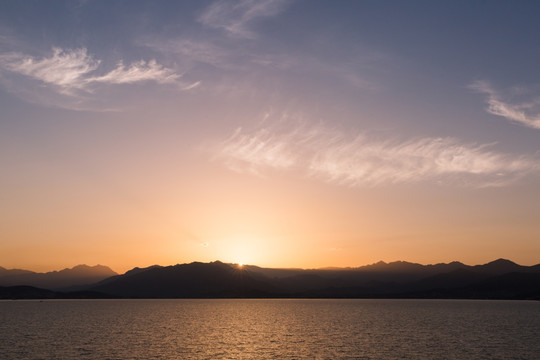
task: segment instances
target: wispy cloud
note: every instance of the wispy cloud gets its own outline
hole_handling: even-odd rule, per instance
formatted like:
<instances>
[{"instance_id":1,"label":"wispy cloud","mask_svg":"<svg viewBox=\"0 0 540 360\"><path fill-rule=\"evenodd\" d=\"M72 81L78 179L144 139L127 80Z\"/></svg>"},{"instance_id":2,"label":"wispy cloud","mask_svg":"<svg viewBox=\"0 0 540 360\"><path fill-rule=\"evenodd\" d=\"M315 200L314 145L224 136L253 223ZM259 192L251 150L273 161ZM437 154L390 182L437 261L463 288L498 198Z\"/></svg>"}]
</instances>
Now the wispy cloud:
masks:
<instances>
[{"instance_id":1,"label":"wispy cloud","mask_svg":"<svg viewBox=\"0 0 540 360\"><path fill-rule=\"evenodd\" d=\"M489 150L490 145L466 144L452 138L423 138L406 141L392 141L370 140L366 135L360 135L353 140L340 142L332 145L315 154L310 163L310 170L313 175L329 181L352 186L364 185L373 185L417 182L426 180L451 181L460 180L466 184L483 185L501 183L529 171L532 167L537 165L530 160L522 158L515 159Z\"/></svg>"},{"instance_id":2,"label":"wispy cloud","mask_svg":"<svg viewBox=\"0 0 540 360\"><path fill-rule=\"evenodd\" d=\"M88 52L86 48L76 49L67 49L53 48L53 53L50 57L36 58L19 53L9 53L0 55L0 65L3 69L39 80L47 84L55 85L65 90L76 89L86 89L91 83L126 84L147 81L153 81L159 83L174 83L182 76L159 64L154 60L147 61L142 60L134 63L127 67L121 62L112 70L104 75L92 77L88 76L99 67L101 61L93 58Z\"/></svg>"},{"instance_id":3,"label":"wispy cloud","mask_svg":"<svg viewBox=\"0 0 540 360\"><path fill-rule=\"evenodd\" d=\"M45 57L40 59L19 53L9 53L0 55L0 65L3 69L11 72L18 73L43 82L44 83L54 85L64 92L68 92L72 89L81 89L86 85L85 76L98 68L100 61L94 59L87 53L87 49L63 50L59 48L53 48L53 54L49 57Z\"/></svg>"},{"instance_id":4,"label":"wispy cloud","mask_svg":"<svg viewBox=\"0 0 540 360\"><path fill-rule=\"evenodd\" d=\"M310 79L321 79L327 87L330 76L338 84L347 86L353 90L373 91L381 88L377 81L373 81L367 74L372 71L374 66L379 66L386 61L383 55L366 49L363 54L357 53L353 54L354 61L337 62L319 59L311 54L300 52L275 52L264 47L256 49L239 45L235 40L219 41L207 38L197 39L184 38L168 39L151 39L147 38L138 40L140 45L149 48L166 56L173 57L180 63L185 73L203 79L206 89L219 89L225 82L229 88L227 92L232 93L231 89L241 88L250 93L264 89L260 82L250 86L252 79L257 76L259 80L267 79L270 83L275 84L277 79L284 79L280 83L290 82L291 77L306 73L310 74Z\"/></svg>"},{"instance_id":5,"label":"wispy cloud","mask_svg":"<svg viewBox=\"0 0 540 360\"><path fill-rule=\"evenodd\" d=\"M337 83L354 89L369 90L380 89L375 74L388 63L388 57L378 51L356 44L337 54L329 49L322 51L308 46L282 47L272 40L269 45L263 37L255 42L249 41L258 35L253 31L258 20L276 15L285 9L290 0L241 0L237 1L219 0L210 4L197 19L202 26L198 32L168 37L152 36L142 36L137 41L138 45L148 48L164 57L173 58L179 63L186 75L194 75L203 81L206 89L220 90L224 85L233 88L247 88L246 92L252 92L255 87L258 91L265 88L261 82L266 80L273 85L266 87L275 89L275 84L286 84L292 82L292 77L300 75L299 83L308 78L312 81L321 80L328 87L329 75ZM204 28L211 28L223 30L216 32L209 32ZM255 78L257 83L253 86L249 83Z\"/></svg>"},{"instance_id":6,"label":"wispy cloud","mask_svg":"<svg viewBox=\"0 0 540 360\"><path fill-rule=\"evenodd\" d=\"M240 0L236 1L222 0L218 0L210 5L199 17L199 22L206 26L225 30L230 36L244 38L254 38L256 35L249 27L255 19L273 16L281 12L289 1L285 0Z\"/></svg>"},{"instance_id":7,"label":"wispy cloud","mask_svg":"<svg viewBox=\"0 0 540 360\"><path fill-rule=\"evenodd\" d=\"M178 39L159 40L161 39L145 39L139 40L139 44L161 53L168 54L179 55L179 59L183 64L199 63L208 64L218 68L227 69L233 67L237 67L246 61L247 54L241 49L237 49L226 46L221 43L215 43L205 39L176 38Z\"/></svg>"},{"instance_id":8,"label":"wispy cloud","mask_svg":"<svg viewBox=\"0 0 540 360\"><path fill-rule=\"evenodd\" d=\"M300 169L307 176L342 185L357 187L362 186L374 186L427 181L444 182L459 182L463 185L478 186L502 185L528 173L540 171L540 162L533 157L508 155L491 150L494 144L468 144L452 138L421 138L408 141L376 139L363 134L349 135L326 127L322 125L309 127L305 125L300 125L286 132L274 127L261 128L249 133L240 128L216 147L216 158L220 159L226 166L235 171L263 175L270 169L283 170L295 168Z\"/></svg>"},{"instance_id":9,"label":"wispy cloud","mask_svg":"<svg viewBox=\"0 0 540 360\"><path fill-rule=\"evenodd\" d=\"M246 171L254 174L261 175L264 168L269 168L286 169L296 164L299 159L295 153L294 142L298 137L296 133L274 134L268 129L262 129L252 134L245 134L240 127L225 141L221 145L218 156L224 160L228 167L237 171Z\"/></svg>"},{"instance_id":10,"label":"wispy cloud","mask_svg":"<svg viewBox=\"0 0 540 360\"><path fill-rule=\"evenodd\" d=\"M507 100L505 100L503 94L496 90L488 83L484 81L476 81L469 85L470 88L476 91L487 95L486 101L488 105L486 110L491 114L503 117L512 122L518 123L533 128L540 129L540 99L537 98L532 101L511 103Z\"/></svg>"},{"instance_id":11,"label":"wispy cloud","mask_svg":"<svg viewBox=\"0 0 540 360\"><path fill-rule=\"evenodd\" d=\"M51 56L35 57L17 52L13 52L0 54L0 74L5 74L0 79L9 90L39 103L41 99L50 99L41 103L53 103L61 107L89 110L84 104L99 86L152 82L160 84L173 84L182 90L187 90L197 86L199 82L185 83L181 81L182 75L160 64L155 60L146 61L142 60L126 65L121 61L111 70L101 75L98 73L102 62L89 54L87 48L73 49L53 48ZM9 78L5 75L21 75L29 81L18 81ZM52 101L54 93L59 95ZM65 99L58 98L61 94ZM41 86L36 86L35 80Z\"/></svg>"},{"instance_id":12,"label":"wispy cloud","mask_svg":"<svg viewBox=\"0 0 540 360\"><path fill-rule=\"evenodd\" d=\"M89 83L94 82L98 82L114 84L128 84L145 81L154 81L161 84L176 82L182 75L177 74L171 69L166 68L158 63L154 60L147 62L141 59L141 61L131 64L127 69L121 61L117 66L117 68L102 76L90 78L86 80Z\"/></svg>"}]
</instances>

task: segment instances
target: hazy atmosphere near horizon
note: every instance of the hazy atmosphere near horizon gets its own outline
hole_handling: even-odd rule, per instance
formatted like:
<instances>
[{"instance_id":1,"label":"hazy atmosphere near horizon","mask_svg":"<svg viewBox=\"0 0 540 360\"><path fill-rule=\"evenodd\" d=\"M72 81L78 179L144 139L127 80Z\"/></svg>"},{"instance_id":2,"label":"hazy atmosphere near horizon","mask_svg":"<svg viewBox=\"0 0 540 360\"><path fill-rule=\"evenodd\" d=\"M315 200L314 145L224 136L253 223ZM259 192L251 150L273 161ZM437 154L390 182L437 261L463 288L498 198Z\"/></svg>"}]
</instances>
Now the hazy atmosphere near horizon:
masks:
<instances>
[{"instance_id":1,"label":"hazy atmosphere near horizon","mask_svg":"<svg viewBox=\"0 0 540 360\"><path fill-rule=\"evenodd\" d=\"M540 20L540 1L321 1L317 0L103 1L0 1L0 267L50 271L81 264L104 264L121 273L136 266L218 260L271 267L343 267L401 260L429 264L456 260L479 265L502 257L527 266L540 263Z\"/></svg>"}]
</instances>

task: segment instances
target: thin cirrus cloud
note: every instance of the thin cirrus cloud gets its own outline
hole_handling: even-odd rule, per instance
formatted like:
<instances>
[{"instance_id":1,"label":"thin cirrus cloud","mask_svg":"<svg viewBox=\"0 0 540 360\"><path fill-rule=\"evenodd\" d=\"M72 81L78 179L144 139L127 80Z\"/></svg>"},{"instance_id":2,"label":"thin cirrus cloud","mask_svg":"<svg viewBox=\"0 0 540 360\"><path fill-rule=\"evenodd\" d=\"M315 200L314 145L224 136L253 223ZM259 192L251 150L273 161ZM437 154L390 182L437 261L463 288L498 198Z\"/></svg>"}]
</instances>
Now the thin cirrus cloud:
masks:
<instances>
[{"instance_id":1,"label":"thin cirrus cloud","mask_svg":"<svg viewBox=\"0 0 540 360\"><path fill-rule=\"evenodd\" d=\"M193 63L201 63L211 65L216 68L225 69L237 68L243 65L249 55L239 49L230 50L223 43L214 43L206 39L197 39L183 38L162 40L153 38L139 40L139 45L144 46L163 54L171 54L181 56L182 62L186 63L190 65Z\"/></svg>"},{"instance_id":2,"label":"thin cirrus cloud","mask_svg":"<svg viewBox=\"0 0 540 360\"><path fill-rule=\"evenodd\" d=\"M223 78L233 83L245 84L241 76L264 75L271 71L273 78L283 75L290 79L290 75L309 72L315 77L330 75L337 80L358 89L371 90L381 88L375 81L367 79L368 69L378 68L387 61L386 56L380 52L362 47L354 46L347 50L347 61L337 62L333 55L330 60L310 50L303 49L282 51L277 46L265 46L264 39L256 42L251 42L258 34L252 29L263 19L274 16L285 10L291 0L248 0L232 1L223 0L212 2L196 20L204 28L220 29L219 33L211 34L201 30L197 36L181 36L169 38L143 37L138 39L138 45L151 49L163 55L176 57L188 71L197 73L197 65L204 65L204 70L200 76L204 77L206 86L222 82ZM209 72L206 65L213 67Z\"/></svg>"},{"instance_id":3,"label":"thin cirrus cloud","mask_svg":"<svg viewBox=\"0 0 540 360\"><path fill-rule=\"evenodd\" d=\"M50 57L46 57L39 59L19 53L9 53L0 55L0 66L7 71L24 75L31 78L56 86L63 92L69 92L73 89L82 89L86 84L84 77L98 68L100 61L94 59L87 53L87 49L63 50L59 48L53 48L53 53Z\"/></svg>"},{"instance_id":4,"label":"thin cirrus cloud","mask_svg":"<svg viewBox=\"0 0 540 360\"><path fill-rule=\"evenodd\" d=\"M227 139L216 146L214 156L232 170L263 176L268 170L283 170L300 169L305 176L321 179L326 182L353 187L376 186L427 181L459 183L468 186L501 186L529 173L540 171L540 163L533 157L507 155L490 150L493 144L467 144L452 138L422 138L405 141L373 139L362 133L352 137L321 125L309 127L303 124L290 131L280 131L274 127L262 128L252 132L247 132L239 128Z\"/></svg>"},{"instance_id":5,"label":"thin cirrus cloud","mask_svg":"<svg viewBox=\"0 0 540 360\"><path fill-rule=\"evenodd\" d=\"M245 75L250 77L256 74L262 77L266 74L271 74L272 81L278 77L283 76L288 79L298 73L311 73L313 78L324 77L326 82L329 76L338 82L354 89L373 91L381 88L377 81L367 78L368 69L383 66L386 60L384 55L366 49L363 54L354 53L354 67L349 62L335 63L337 62L319 59L308 53L285 53L265 48L255 50L237 45L236 41L227 40L217 41L210 39L193 39L180 37L171 39L140 39L138 44L168 56L176 56L180 58L188 73L197 73L197 66L202 64L212 66L213 70L208 71L208 66L199 76L205 77L205 85L207 89L213 85L220 84L223 78L227 77L232 87L239 86L245 86Z\"/></svg>"},{"instance_id":6,"label":"thin cirrus cloud","mask_svg":"<svg viewBox=\"0 0 540 360\"><path fill-rule=\"evenodd\" d=\"M234 1L220 0L211 4L201 15L197 20L202 24L208 27L222 29L229 35L233 37L246 38L255 38L256 34L248 27L255 19L273 16L281 12L289 1L283 0L246 0Z\"/></svg>"},{"instance_id":7,"label":"thin cirrus cloud","mask_svg":"<svg viewBox=\"0 0 540 360\"><path fill-rule=\"evenodd\" d=\"M95 84L130 84L149 81L161 84L178 84L187 87L194 85L183 85L179 82L181 75L159 64L154 60L146 61L142 60L126 66L121 62L112 70L100 76L93 76L102 62L89 54L86 48L72 49L53 48L52 53L49 57L38 58L16 52L0 54L0 68L5 72L22 75L30 79L37 80L44 84L51 86L53 90L61 94L76 97L82 92L91 93Z\"/></svg>"},{"instance_id":8,"label":"thin cirrus cloud","mask_svg":"<svg viewBox=\"0 0 540 360\"><path fill-rule=\"evenodd\" d=\"M540 100L536 99L532 101L512 103L508 101L505 101L503 96L500 92L496 90L488 83L484 81L476 81L469 85L469 88L476 91L487 95L486 101L488 106L486 110L491 114L503 117L512 122L524 125L533 128L540 129Z\"/></svg>"},{"instance_id":9,"label":"thin cirrus cloud","mask_svg":"<svg viewBox=\"0 0 540 360\"><path fill-rule=\"evenodd\" d=\"M261 129L255 133L245 134L240 127L226 140L217 147L217 157L223 160L230 169L240 172L248 172L257 175L262 175L265 168L284 169L290 168L299 161L298 153L294 146L296 140L300 140L300 135L294 132L278 134L274 134L268 129Z\"/></svg>"},{"instance_id":10,"label":"thin cirrus cloud","mask_svg":"<svg viewBox=\"0 0 540 360\"><path fill-rule=\"evenodd\" d=\"M147 62L142 60L133 64L126 68L121 61L117 66L117 68L102 76L90 78L85 81L90 82L100 82L114 84L127 84L145 81L154 81L161 84L174 83L182 76L173 71L160 65L154 60Z\"/></svg>"}]
</instances>

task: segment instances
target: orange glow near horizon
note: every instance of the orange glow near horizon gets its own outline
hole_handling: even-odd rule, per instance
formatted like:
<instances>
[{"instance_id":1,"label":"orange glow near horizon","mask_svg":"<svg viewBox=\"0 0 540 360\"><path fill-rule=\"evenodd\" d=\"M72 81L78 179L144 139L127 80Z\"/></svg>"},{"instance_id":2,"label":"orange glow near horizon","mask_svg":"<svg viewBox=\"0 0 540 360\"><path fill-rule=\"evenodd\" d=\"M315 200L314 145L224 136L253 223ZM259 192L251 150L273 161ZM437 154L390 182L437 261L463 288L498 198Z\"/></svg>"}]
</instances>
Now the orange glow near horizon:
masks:
<instances>
[{"instance_id":1,"label":"orange glow near horizon","mask_svg":"<svg viewBox=\"0 0 540 360\"><path fill-rule=\"evenodd\" d=\"M386 189L357 190L351 196L346 188L332 188L324 185L292 184L294 191L278 188L279 180L252 178L248 180L237 178L235 183L227 183L227 173L222 173L220 188L201 182L184 184L194 191L190 194L181 194L172 187L161 187L159 192L147 196L140 207L132 207L124 202L110 202L108 207L98 210L97 204L106 199L91 199L97 206L77 207L77 201L68 200L58 205L45 203L34 205L34 215L25 219L34 226L24 226L23 216L15 220L12 213L3 218L11 221L2 234L11 241L0 243L1 266L5 268L20 268L37 271L51 271L82 264L104 264L119 272L157 264L165 266L179 263L219 261L282 268L356 267L380 261L390 262L399 260L428 264L457 260L469 264L481 264L503 257L524 265L533 265L539 263L540 244L537 240L538 230L531 213L524 207L502 218L508 203L521 200L514 191L497 197L491 195L495 190L484 190L480 195L467 190L437 195L427 188L410 188L405 195ZM520 247L508 247L508 240L520 238ZM477 201L466 207L461 204L468 198L475 197ZM243 189L243 196L234 196L240 183ZM424 205L411 208L411 202ZM173 207L171 201L181 204Z\"/></svg>"}]
</instances>

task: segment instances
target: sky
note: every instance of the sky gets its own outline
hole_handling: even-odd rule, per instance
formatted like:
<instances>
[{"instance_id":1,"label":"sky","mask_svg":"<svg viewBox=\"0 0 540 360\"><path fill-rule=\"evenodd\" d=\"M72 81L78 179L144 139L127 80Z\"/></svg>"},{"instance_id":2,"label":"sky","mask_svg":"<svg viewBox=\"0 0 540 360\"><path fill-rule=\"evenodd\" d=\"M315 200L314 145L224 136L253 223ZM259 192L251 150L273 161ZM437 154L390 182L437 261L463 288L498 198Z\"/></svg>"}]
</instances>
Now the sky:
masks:
<instances>
[{"instance_id":1,"label":"sky","mask_svg":"<svg viewBox=\"0 0 540 360\"><path fill-rule=\"evenodd\" d=\"M119 272L135 267L215 260L272 267L353 267L376 262L402 260L427 264L458 260L468 264L481 264L503 257L524 265L540 264L540 46L540 3L533 1L332 1L304 0L114 1L0 1L0 267L47 271L84 264L104 264Z\"/></svg>"}]
</instances>

